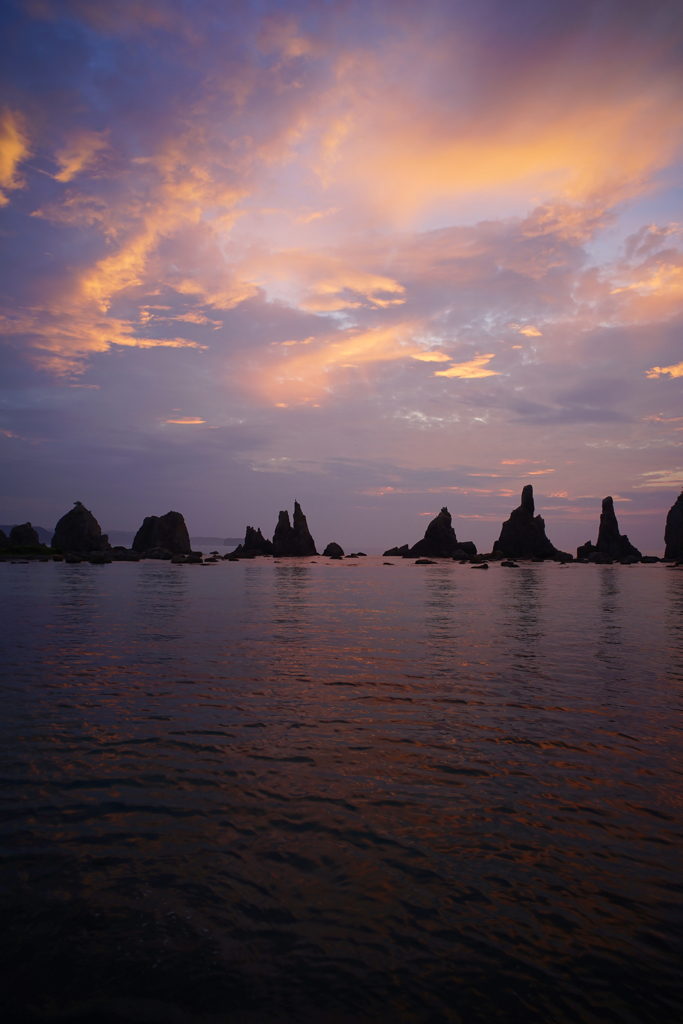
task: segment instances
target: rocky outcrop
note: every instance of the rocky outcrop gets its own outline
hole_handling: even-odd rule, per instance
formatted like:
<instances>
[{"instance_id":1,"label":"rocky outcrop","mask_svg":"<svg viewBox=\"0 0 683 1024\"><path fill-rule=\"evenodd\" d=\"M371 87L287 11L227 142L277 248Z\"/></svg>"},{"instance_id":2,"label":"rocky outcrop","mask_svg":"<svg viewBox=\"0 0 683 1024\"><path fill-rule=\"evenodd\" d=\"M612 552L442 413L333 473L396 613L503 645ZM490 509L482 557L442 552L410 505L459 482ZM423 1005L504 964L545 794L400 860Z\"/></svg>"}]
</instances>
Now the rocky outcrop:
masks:
<instances>
[{"instance_id":1,"label":"rocky outcrop","mask_svg":"<svg viewBox=\"0 0 683 1024\"><path fill-rule=\"evenodd\" d=\"M141 557L140 553L132 549L127 549L121 546L115 546L111 553L112 561L128 561L135 562L139 561Z\"/></svg>"},{"instance_id":2,"label":"rocky outcrop","mask_svg":"<svg viewBox=\"0 0 683 1024\"><path fill-rule=\"evenodd\" d=\"M344 551L342 547L338 544L334 542L330 542L326 547L323 552L323 557L330 557L335 558L344 556Z\"/></svg>"},{"instance_id":3,"label":"rocky outcrop","mask_svg":"<svg viewBox=\"0 0 683 1024\"><path fill-rule=\"evenodd\" d=\"M678 560L683 559L683 491L670 510L667 516L665 532L665 558Z\"/></svg>"},{"instance_id":4,"label":"rocky outcrop","mask_svg":"<svg viewBox=\"0 0 683 1024\"><path fill-rule=\"evenodd\" d=\"M617 518L614 511L613 498L609 496L603 499L598 538L594 550L615 560L620 560L632 556L639 559L643 556L640 551L633 546L626 535L620 535Z\"/></svg>"},{"instance_id":5,"label":"rocky outcrop","mask_svg":"<svg viewBox=\"0 0 683 1024\"><path fill-rule=\"evenodd\" d=\"M161 517L153 516L145 518L133 541L132 549L142 553L154 549L164 549L173 554L190 554L191 548L189 536L183 515L177 512L171 511Z\"/></svg>"},{"instance_id":6,"label":"rocky outcrop","mask_svg":"<svg viewBox=\"0 0 683 1024\"><path fill-rule=\"evenodd\" d=\"M9 544L12 546L17 546L36 545L40 543L39 536L37 532L32 526L30 522L21 525L17 525L12 528L9 538Z\"/></svg>"},{"instance_id":7,"label":"rocky outcrop","mask_svg":"<svg viewBox=\"0 0 683 1024\"><path fill-rule=\"evenodd\" d=\"M0 548L9 546L9 539L5 533L4 530L0 530Z\"/></svg>"},{"instance_id":8,"label":"rocky outcrop","mask_svg":"<svg viewBox=\"0 0 683 1024\"><path fill-rule=\"evenodd\" d=\"M500 551L509 559L537 557L538 558L552 558L561 554L552 544L546 535L544 519L539 515L535 516L535 509L532 484L523 487L520 506L513 511L507 521L503 523L500 536L494 545L494 551Z\"/></svg>"},{"instance_id":9,"label":"rocky outcrop","mask_svg":"<svg viewBox=\"0 0 683 1024\"><path fill-rule=\"evenodd\" d=\"M590 540L583 545L580 545L577 549L577 559L588 559L596 550L595 544L594 546Z\"/></svg>"},{"instance_id":10,"label":"rocky outcrop","mask_svg":"<svg viewBox=\"0 0 683 1024\"><path fill-rule=\"evenodd\" d=\"M424 538L416 543L410 550L410 556L418 558L452 557L458 547L458 543L452 523L452 518L447 507L443 507L437 517L430 522L425 532Z\"/></svg>"},{"instance_id":11,"label":"rocky outcrop","mask_svg":"<svg viewBox=\"0 0 683 1024\"><path fill-rule=\"evenodd\" d=\"M288 511L280 511L278 521L273 538L273 554L278 557L317 555L314 541L308 529L306 518L301 509L299 503L295 500L293 520L291 526Z\"/></svg>"},{"instance_id":12,"label":"rocky outcrop","mask_svg":"<svg viewBox=\"0 0 683 1024\"><path fill-rule=\"evenodd\" d=\"M452 517L447 507L443 507L437 517L430 522L423 538L411 547L407 544L394 547L384 551L383 555L408 558L426 558L443 557L452 558L461 553L476 554L476 547L472 541L463 542L458 541L452 524Z\"/></svg>"},{"instance_id":13,"label":"rocky outcrop","mask_svg":"<svg viewBox=\"0 0 683 1024\"><path fill-rule=\"evenodd\" d=\"M110 547L107 534L103 535L99 524L90 510L86 509L82 502L77 501L72 509L57 522L51 544L52 548L57 548L64 551L88 553L95 551L108 551Z\"/></svg>"},{"instance_id":14,"label":"rocky outcrop","mask_svg":"<svg viewBox=\"0 0 683 1024\"><path fill-rule=\"evenodd\" d=\"M231 554L238 557L245 557L269 555L273 555L273 543L263 536L260 528L256 529L250 526L246 527L245 539Z\"/></svg>"}]
</instances>

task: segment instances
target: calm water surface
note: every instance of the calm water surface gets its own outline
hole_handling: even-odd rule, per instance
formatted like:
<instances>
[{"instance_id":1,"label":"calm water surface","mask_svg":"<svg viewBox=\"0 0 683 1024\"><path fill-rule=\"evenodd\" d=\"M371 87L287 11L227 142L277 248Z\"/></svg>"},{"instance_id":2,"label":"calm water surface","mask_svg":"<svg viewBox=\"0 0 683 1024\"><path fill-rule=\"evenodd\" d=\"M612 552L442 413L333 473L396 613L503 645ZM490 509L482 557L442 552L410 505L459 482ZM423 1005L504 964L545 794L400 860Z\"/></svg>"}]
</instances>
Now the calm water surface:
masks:
<instances>
[{"instance_id":1,"label":"calm water surface","mask_svg":"<svg viewBox=\"0 0 683 1024\"><path fill-rule=\"evenodd\" d=\"M177 566L161 563L0 565L2 668L2 960L11 1021L216 1022L539 1024L680 1021L683 1017L682 807L683 571L663 567L532 564L516 570L367 559L331 563L320 559Z\"/></svg>"}]
</instances>

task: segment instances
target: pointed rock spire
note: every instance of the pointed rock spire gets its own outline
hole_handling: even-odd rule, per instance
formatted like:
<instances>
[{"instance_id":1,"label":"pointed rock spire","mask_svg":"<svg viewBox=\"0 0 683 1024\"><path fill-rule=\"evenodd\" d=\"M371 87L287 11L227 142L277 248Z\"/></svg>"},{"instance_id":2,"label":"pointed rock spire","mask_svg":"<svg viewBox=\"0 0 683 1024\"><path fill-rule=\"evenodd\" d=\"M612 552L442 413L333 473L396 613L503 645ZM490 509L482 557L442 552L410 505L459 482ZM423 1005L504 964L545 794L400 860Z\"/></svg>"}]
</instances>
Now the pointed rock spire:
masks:
<instances>
[{"instance_id":1,"label":"pointed rock spire","mask_svg":"<svg viewBox=\"0 0 683 1024\"><path fill-rule=\"evenodd\" d=\"M293 520L293 524L290 524L289 513L285 510L280 511L278 521L273 538L273 553L276 557L317 555L314 541L309 531L306 518L302 511L299 502L295 500Z\"/></svg>"},{"instance_id":2,"label":"pointed rock spire","mask_svg":"<svg viewBox=\"0 0 683 1024\"><path fill-rule=\"evenodd\" d=\"M534 515L535 509L532 485L528 484L522 490L520 506L513 511L507 521L503 523L500 536L494 545L494 551L499 550L508 558L536 557L541 558L552 558L561 553L554 547L545 534L545 525L543 517Z\"/></svg>"},{"instance_id":3,"label":"pointed rock spire","mask_svg":"<svg viewBox=\"0 0 683 1024\"><path fill-rule=\"evenodd\" d=\"M641 552L632 545L627 536L619 534L619 528L612 497L607 495L602 501L598 539L595 547L596 551L618 560L632 556L642 558Z\"/></svg>"},{"instance_id":4,"label":"pointed rock spire","mask_svg":"<svg viewBox=\"0 0 683 1024\"><path fill-rule=\"evenodd\" d=\"M683 559L683 490L669 511L666 522L665 535L664 537L666 546L664 558L669 559L674 559L678 560Z\"/></svg>"}]
</instances>

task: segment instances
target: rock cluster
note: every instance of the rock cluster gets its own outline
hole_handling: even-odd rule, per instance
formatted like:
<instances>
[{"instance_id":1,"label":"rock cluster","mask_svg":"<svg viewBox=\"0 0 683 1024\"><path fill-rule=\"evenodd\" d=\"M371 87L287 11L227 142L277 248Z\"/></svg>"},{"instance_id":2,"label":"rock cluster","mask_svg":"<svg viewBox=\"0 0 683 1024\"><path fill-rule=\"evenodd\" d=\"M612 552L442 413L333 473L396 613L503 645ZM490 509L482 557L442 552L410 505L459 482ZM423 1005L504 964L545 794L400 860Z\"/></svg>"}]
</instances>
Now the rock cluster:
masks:
<instances>
[{"instance_id":1,"label":"rock cluster","mask_svg":"<svg viewBox=\"0 0 683 1024\"><path fill-rule=\"evenodd\" d=\"M189 554L191 550L190 540L183 515L173 510L160 517L150 516L145 518L133 541L132 549L141 553L161 549L170 554ZM166 557L162 555L148 555L148 557Z\"/></svg>"},{"instance_id":2,"label":"rock cluster","mask_svg":"<svg viewBox=\"0 0 683 1024\"><path fill-rule=\"evenodd\" d=\"M306 518L301 509L299 503L295 500L293 521L291 525L287 510L280 511L272 542L274 557L306 556L317 555L315 543L308 529Z\"/></svg>"},{"instance_id":3,"label":"rock cluster","mask_svg":"<svg viewBox=\"0 0 683 1024\"><path fill-rule=\"evenodd\" d=\"M340 558L344 556L344 551L342 547L335 542L330 542L323 551L323 557Z\"/></svg>"},{"instance_id":4,"label":"rock cluster","mask_svg":"<svg viewBox=\"0 0 683 1024\"><path fill-rule=\"evenodd\" d=\"M9 547L9 539L3 530L0 529L0 548Z\"/></svg>"},{"instance_id":5,"label":"rock cluster","mask_svg":"<svg viewBox=\"0 0 683 1024\"><path fill-rule=\"evenodd\" d=\"M261 528L255 529L250 526L246 527L245 539L231 554L236 557L255 557L273 554L273 543L262 536Z\"/></svg>"},{"instance_id":6,"label":"rock cluster","mask_svg":"<svg viewBox=\"0 0 683 1024\"><path fill-rule=\"evenodd\" d=\"M664 538L666 547L664 558L669 559L679 560L683 559L683 491L679 496L667 515L666 525Z\"/></svg>"},{"instance_id":7,"label":"rock cluster","mask_svg":"<svg viewBox=\"0 0 683 1024\"><path fill-rule=\"evenodd\" d=\"M109 551L110 547L107 535L102 534L100 526L90 510L86 509L82 502L77 501L72 509L61 518L55 528L55 532L52 538L51 547L60 549L66 552L87 553L98 551Z\"/></svg>"},{"instance_id":8,"label":"rock cluster","mask_svg":"<svg viewBox=\"0 0 683 1024\"><path fill-rule=\"evenodd\" d=\"M630 543L628 536L620 534L612 497L608 496L603 499L597 543L594 545L589 541L577 548L577 558L596 562L608 559L621 561L627 559L640 560L642 556L641 552Z\"/></svg>"},{"instance_id":9,"label":"rock cluster","mask_svg":"<svg viewBox=\"0 0 683 1024\"><path fill-rule=\"evenodd\" d=\"M458 541L452 524L452 517L447 507L443 507L435 519L430 522L425 532L424 538L411 547L407 544L384 551L383 556L395 556L409 558L433 558L437 557L456 558L466 558L476 554L476 547L472 541Z\"/></svg>"},{"instance_id":10,"label":"rock cluster","mask_svg":"<svg viewBox=\"0 0 683 1024\"><path fill-rule=\"evenodd\" d=\"M493 552L500 551L507 559L526 558L553 558L562 554L554 546L546 536L544 519L539 515L535 516L535 509L532 485L525 485L522 490L520 506L513 510L508 520L503 523L499 539L495 542Z\"/></svg>"},{"instance_id":11,"label":"rock cluster","mask_svg":"<svg viewBox=\"0 0 683 1024\"><path fill-rule=\"evenodd\" d=\"M40 543L39 535L35 529L33 529L31 523L27 522L25 524L14 526L10 532L8 544L11 546L19 546L36 545Z\"/></svg>"}]
</instances>

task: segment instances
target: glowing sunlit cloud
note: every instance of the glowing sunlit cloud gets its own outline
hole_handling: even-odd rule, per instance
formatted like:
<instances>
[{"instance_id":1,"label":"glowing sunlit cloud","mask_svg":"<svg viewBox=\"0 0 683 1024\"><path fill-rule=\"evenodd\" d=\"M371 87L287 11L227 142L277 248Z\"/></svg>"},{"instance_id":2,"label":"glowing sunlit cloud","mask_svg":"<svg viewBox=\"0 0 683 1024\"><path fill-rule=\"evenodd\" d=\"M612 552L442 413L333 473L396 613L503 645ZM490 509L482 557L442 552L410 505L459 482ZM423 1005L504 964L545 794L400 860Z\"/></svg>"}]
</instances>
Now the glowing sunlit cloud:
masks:
<instances>
[{"instance_id":1,"label":"glowing sunlit cloud","mask_svg":"<svg viewBox=\"0 0 683 1024\"><path fill-rule=\"evenodd\" d=\"M683 377L683 362L666 367L653 367L645 372L648 378L658 378L664 375L668 374L670 378L674 378Z\"/></svg>"},{"instance_id":2,"label":"glowing sunlit cloud","mask_svg":"<svg viewBox=\"0 0 683 1024\"><path fill-rule=\"evenodd\" d=\"M446 362L450 361L451 357L444 353L436 351L429 351L425 352L412 354L412 358L424 362Z\"/></svg>"},{"instance_id":3,"label":"glowing sunlit cloud","mask_svg":"<svg viewBox=\"0 0 683 1024\"><path fill-rule=\"evenodd\" d=\"M451 378L464 378L473 379L499 375L499 372L486 368L489 362L495 355L491 353L476 356L469 361L456 364L446 370L435 372L434 376L439 376Z\"/></svg>"},{"instance_id":4,"label":"glowing sunlit cloud","mask_svg":"<svg viewBox=\"0 0 683 1024\"><path fill-rule=\"evenodd\" d=\"M55 180L65 183L71 181L80 171L91 168L96 162L99 153L108 147L107 132L79 132L72 137L66 146L56 151L55 158L61 169L58 173L54 175Z\"/></svg>"},{"instance_id":5,"label":"glowing sunlit cloud","mask_svg":"<svg viewBox=\"0 0 683 1024\"><path fill-rule=\"evenodd\" d=\"M530 337L534 337L541 336L542 332L533 326L526 326L528 327L521 328L518 333Z\"/></svg>"},{"instance_id":6,"label":"glowing sunlit cloud","mask_svg":"<svg viewBox=\"0 0 683 1024\"><path fill-rule=\"evenodd\" d=\"M207 421L196 417L181 417L183 418L168 419L163 422L169 424L188 425L198 425L203 424Z\"/></svg>"},{"instance_id":7,"label":"glowing sunlit cloud","mask_svg":"<svg viewBox=\"0 0 683 1024\"><path fill-rule=\"evenodd\" d=\"M670 488L674 486L683 486L683 469L679 468L672 470L665 470L651 471L640 475L647 478L645 482L634 485L637 489L646 488Z\"/></svg>"},{"instance_id":8,"label":"glowing sunlit cloud","mask_svg":"<svg viewBox=\"0 0 683 1024\"><path fill-rule=\"evenodd\" d=\"M24 187L25 181L18 171L18 166L30 153L28 137L23 127L20 117L6 107L0 114L0 207L5 205L10 201L4 192Z\"/></svg>"}]
</instances>

